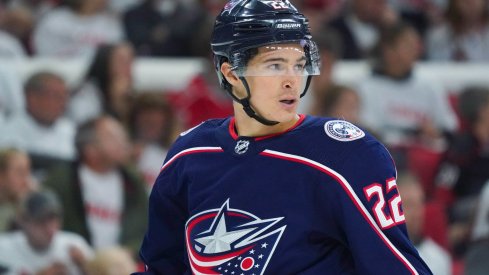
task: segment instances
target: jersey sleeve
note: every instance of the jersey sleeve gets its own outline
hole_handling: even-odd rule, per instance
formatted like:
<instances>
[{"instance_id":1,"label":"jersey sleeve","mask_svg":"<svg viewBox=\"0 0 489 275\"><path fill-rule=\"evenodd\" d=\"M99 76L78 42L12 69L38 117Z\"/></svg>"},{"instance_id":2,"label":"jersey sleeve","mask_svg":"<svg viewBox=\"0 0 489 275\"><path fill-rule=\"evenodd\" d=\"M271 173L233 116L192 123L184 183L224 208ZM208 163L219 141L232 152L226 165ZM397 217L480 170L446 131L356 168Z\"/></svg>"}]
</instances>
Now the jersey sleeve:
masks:
<instances>
[{"instance_id":1,"label":"jersey sleeve","mask_svg":"<svg viewBox=\"0 0 489 275\"><path fill-rule=\"evenodd\" d=\"M374 140L368 140L363 142L356 143L348 153L337 172L336 179L339 184L339 207L342 211L337 211L337 218L343 230L346 242L354 261L355 269L358 274L432 274L408 238L404 217L401 204L401 199L396 186L396 173L393 161L384 146Z\"/></svg>"},{"instance_id":2,"label":"jersey sleeve","mask_svg":"<svg viewBox=\"0 0 489 275\"><path fill-rule=\"evenodd\" d=\"M157 179L151 192L149 200L149 219L148 228L143 240L140 252L140 256L146 267L146 272L137 274L183 274L187 271L184 232L185 222L187 218L186 199L184 187L178 161L173 162L172 158L167 158Z\"/></svg>"}]
</instances>

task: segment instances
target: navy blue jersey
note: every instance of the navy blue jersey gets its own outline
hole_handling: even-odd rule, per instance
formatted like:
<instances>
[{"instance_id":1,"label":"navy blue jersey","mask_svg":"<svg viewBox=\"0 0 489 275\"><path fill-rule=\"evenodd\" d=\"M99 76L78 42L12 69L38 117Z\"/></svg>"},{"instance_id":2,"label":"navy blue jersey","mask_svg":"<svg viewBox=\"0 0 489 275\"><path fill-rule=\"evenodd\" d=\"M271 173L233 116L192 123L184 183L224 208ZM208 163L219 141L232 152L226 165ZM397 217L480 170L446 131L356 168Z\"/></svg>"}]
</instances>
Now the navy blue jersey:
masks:
<instances>
[{"instance_id":1,"label":"navy blue jersey","mask_svg":"<svg viewBox=\"0 0 489 275\"><path fill-rule=\"evenodd\" d=\"M284 133L259 138L241 137L236 134L233 118L210 120L180 135L170 151L153 188L150 198L149 227L139 254L148 268L146 274L374 274L432 274L408 238L395 178L395 166L385 147L368 134L346 121L302 116L297 124Z\"/></svg>"}]
</instances>

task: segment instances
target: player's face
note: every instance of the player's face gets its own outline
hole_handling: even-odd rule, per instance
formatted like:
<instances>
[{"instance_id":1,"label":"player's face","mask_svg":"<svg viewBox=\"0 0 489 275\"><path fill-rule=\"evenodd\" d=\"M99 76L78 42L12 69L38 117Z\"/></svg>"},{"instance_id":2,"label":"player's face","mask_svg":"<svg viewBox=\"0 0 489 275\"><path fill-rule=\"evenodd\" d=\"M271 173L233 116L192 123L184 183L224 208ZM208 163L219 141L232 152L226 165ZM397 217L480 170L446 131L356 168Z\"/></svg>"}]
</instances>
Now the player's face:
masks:
<instances>
[{"instance_id":1,"label":"player's face","mask_svg":"<svg viewBox=\"0 0 489 275\"><path fill-rule=\"evenodd\" d=\"M298 44L279 44L281 45L267 46L258 49L258 54L249 61L247 65L247 70L251 72L246 78L250 88L251 98L251 103L254 108L259 114L268 119L280 122L287 122L296 119L297 110L301 93L303 92L306 77L303 74L306 60L303 48ZM241 90L242 94L245 87L239 87Z\"/></svg>"}]
</instances>

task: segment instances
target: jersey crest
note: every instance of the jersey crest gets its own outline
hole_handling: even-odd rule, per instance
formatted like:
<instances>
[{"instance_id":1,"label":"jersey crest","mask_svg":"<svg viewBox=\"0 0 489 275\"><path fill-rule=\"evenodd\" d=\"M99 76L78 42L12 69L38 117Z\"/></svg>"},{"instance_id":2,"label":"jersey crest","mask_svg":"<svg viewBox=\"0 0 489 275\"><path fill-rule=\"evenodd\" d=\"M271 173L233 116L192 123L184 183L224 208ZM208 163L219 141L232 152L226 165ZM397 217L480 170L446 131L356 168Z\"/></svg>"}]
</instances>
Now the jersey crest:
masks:
<instances>
[{"instance_id":1,"label":"jersey crest","mask_svg":"<svg viewBox=\"0 0 489 275\"><path fill-rule=\"evenodd\" d=\"M345 142L354 140L359 139L365 136L365 133L359 128L351 123L347 121L341 120L332 120L325 123L324 128L327 135L336 140Z\"/></svg>"},{"instance_id":2,"label":"jersey crest","mask_svg":"<svg viewBox=\"0 0 489 275\"><path fill-rule=\"evenodd\" d=\"M261 219L245 211L230 208L228 199L220 208L204 211L191 217L186 224L186 243L190 264L194 274L263 274L287 225L279 225L283 217L267 219Z\"/></svg>"}]
</instances>

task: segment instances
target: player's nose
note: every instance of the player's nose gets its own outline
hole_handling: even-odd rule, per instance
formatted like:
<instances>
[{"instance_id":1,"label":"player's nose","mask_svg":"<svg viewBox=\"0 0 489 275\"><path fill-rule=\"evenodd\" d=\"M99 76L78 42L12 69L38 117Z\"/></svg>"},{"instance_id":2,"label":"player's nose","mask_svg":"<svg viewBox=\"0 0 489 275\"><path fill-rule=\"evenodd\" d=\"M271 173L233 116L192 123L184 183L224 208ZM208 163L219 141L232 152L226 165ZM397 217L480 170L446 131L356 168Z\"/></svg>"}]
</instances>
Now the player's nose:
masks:
<instances>
[{"instance_id":1,"label":"player's nose","mask_svg":"<svg viewBox=\"0 0 489 275\"><path fill-rule=\"evenodd\" d=\"M297 84L297 80L293 77L287 77L287 78L283 80L282 85L283 88L286 89L293 89L295 88Z\"/></svg>"}]
</instances>

